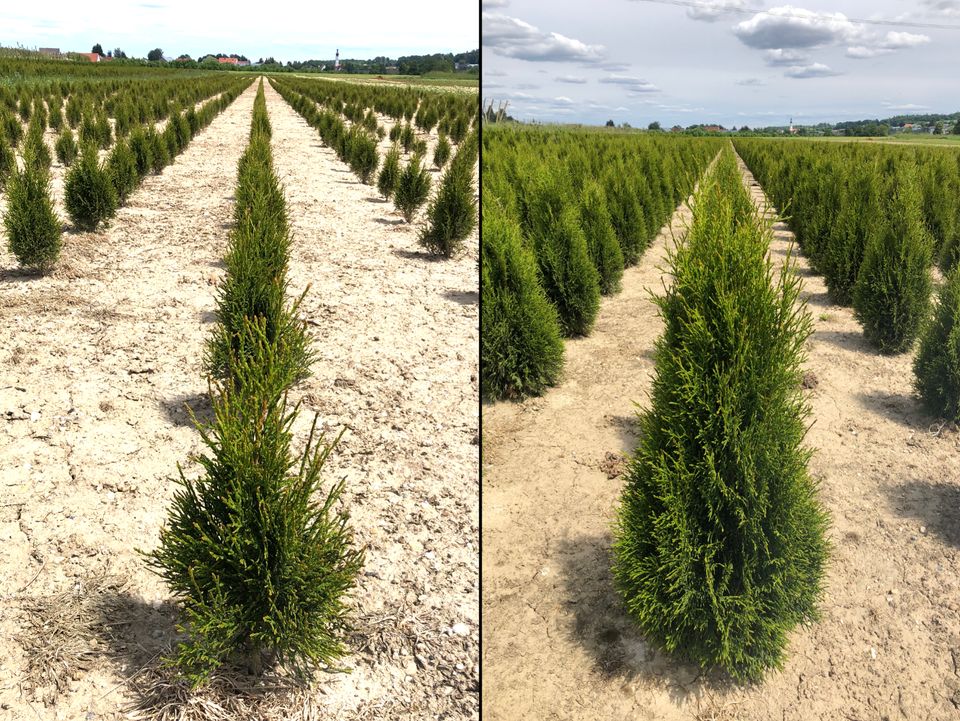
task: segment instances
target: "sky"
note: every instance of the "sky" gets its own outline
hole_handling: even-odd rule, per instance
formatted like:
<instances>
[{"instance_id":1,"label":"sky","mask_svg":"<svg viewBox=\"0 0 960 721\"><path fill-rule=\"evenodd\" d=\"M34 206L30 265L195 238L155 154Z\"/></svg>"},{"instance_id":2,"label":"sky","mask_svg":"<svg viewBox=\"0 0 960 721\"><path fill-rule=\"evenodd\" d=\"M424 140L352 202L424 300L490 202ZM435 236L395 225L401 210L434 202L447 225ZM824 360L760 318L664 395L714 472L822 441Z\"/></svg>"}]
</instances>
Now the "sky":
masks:
<instances>
[{"instance_id":1,"label":"sky","mask_svg":"<svg viewBox=\"0 0 960 721\"><path fill-rule=\"evenodd\" d=\"M186 53L195 58L208 53L242 54L255 61L271 56L278 60L332 59L339 48L341 58L361 59L442 52L460 53L478 48L479 26L477 0L373 0L337 2L311 2L233 0L217 3L194 0L148 0L144 2L53 0L34 2L0 2L0 46L58 47L63 51L90 52L95 43L101 43L104 52L119 47L130 56L145 57L150 50L159 47L171 58Z\"/></svg>"},{"instance_id":2,"label":"sky","mask_svg":"<svg viewBox=\"0 0 960 721\"><path fill-rule=\"evenodd\" d=\"M656 120L664 127L702 123L731 127L800 124L887 117L904 113L960 111L960 0L855 0L840 2L800 0L794 6L773 0L592 0L576 3L557 3L540 0L482 0L482 95L485 103L509 101L508 114L523 120L604 124L607 119L641 128Z\"/></svg>"}]
</instances>

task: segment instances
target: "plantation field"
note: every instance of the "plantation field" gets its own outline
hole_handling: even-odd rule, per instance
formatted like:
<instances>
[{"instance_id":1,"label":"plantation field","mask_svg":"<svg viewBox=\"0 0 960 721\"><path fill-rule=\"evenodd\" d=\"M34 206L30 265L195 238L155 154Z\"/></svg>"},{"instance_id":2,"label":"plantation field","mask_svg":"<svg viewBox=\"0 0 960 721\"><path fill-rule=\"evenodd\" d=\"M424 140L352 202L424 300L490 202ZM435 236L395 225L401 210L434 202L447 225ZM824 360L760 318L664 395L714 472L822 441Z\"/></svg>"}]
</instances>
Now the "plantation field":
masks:
<instances>
[{"instance_id":1,"label":"plantation field","mask_svg":"<svg viewBox=\"0 0 960 721\"><path fill-rule=\"evenodd\" d=\"M834 136L783 138L783 140L793 140L839 142L851 142L908 145L943 146L960 146L960 136L956 135L939 136L923 134L899 134L890 136L874 137L850 137Z\"/></svg>"},{"instance_id":2,"label":"plantation field","mask_svg":"<svg viewBox=\"0 0 960 721\"><path fill-rule=\"evenodd\" d=\"M202 356L216 320L217 294L234 217L238 161L249 143L256 82L247 77L235 98L158 173L147 173L111 218L89 233L73 228L64 204L66 167L54 157L50 170L53 205L65 229L61 255L47 275L25 274L4 242L0 255L0 703L0 719L406 718L479 718L478 302L476 224L449 259L428 253L418 241L445 174L431 163L439 139L437 127L412 131L428 148L423 167L431 182L427 202L413 211L411 222L365 182L266 79L263 86L272 133L270 143L292 230L287 295L306 294L299 308L316 357L308 377L290 391L290 401L302 403L291 445L305 445L314 413L329 442L346 429L322 470L322 486L344 480L342 501L365 561L349 601L354 628L346 637L345 673L320 673L313 688L278 692L275 678L217 677L210 688L192 695L159 664L178 640L178 612L168 588L137 552L155 549L175 488L178 462L189 478L201 473L191 457L205 449L185 405L202 421L212 421ZM378 169L391 143L376 141ZM48 129L43 138L52 151L57 135ZM8 207L6 193L0 193L0 216ZM393 121L379 113L385 135ZM401 169L412 155L401 153Z\"/></svg>"},{"instance_id":3,"label":"plantation field","mask_svg":"<svg viewBox=\"0 0 960 721\"><path fill-rule=\"evenodd\" d=\"M353 83L369 84L406 85L425 88L451 91L456 90L468 90L476 91L479 87L479 76L466 76L462 74L440 73L429 73L425 75L389 75L356 73L344 76L325 74L321 76L324 80ZM317 74L305 73L300 73L293 76L304 78L317 78Z\"/></svg>"},{"instance_id":4,"label":"plantation field","mask_svg":"<svg viewBox=\"0 0 960 721\"><path fill-rule=\"evenodd\" d=\"M725 673L684 662L643 636L627 613L611 572L615 514L625 478L624 454L632 454L639 443L636 411L650 407L655 343L664 331L653 297L662 297L671 283L667 252L690 225L690 210L682 205L634 265L623 270L621 291L603 298L590 335L564 339L564 368L555 386L527 399L483 405L483 617L498 619L483 628L484 718L493 720L631 718L657 720L873 719L955 719L960 702L956 660L960 655L960 586L956 572L960 542L960 438L955 427L924 413L913 391L913 353L881 355L867 342L851 308L834 304L822 276L814 272L785 223L776 222L768 256L778 269L789 254L795 257L814 331L805 345L803 395L811 409L804 444L813 450L808 469L819 485L819 500L830 516L828 559L819 620L790 631L783 668L770 670L758 684L736 684ZM743 179L758 207L769 208L765 193L741 161ZM797 204L794 215L812 211Z\"/></svg>"}]
</instances>

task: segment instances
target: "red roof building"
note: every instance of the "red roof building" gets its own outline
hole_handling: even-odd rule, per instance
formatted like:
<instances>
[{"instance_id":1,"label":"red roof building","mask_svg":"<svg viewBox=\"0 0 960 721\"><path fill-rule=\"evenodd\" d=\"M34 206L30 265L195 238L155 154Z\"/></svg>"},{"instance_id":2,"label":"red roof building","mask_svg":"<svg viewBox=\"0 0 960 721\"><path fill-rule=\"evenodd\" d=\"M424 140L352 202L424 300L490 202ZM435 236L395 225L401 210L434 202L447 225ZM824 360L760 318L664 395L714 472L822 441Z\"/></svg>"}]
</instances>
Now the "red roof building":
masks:
<instances>
[{"instance_id":1,"label":"red roof building","mask_svg":"<svg viewBox=\"0 0 960 721\"><path fill-rule=\"evenodd\" d=\"M218 58L219 63L224 64L228 64L237 65L239 62L238 58L226 57Z\"/></svg>"}]
</instances>

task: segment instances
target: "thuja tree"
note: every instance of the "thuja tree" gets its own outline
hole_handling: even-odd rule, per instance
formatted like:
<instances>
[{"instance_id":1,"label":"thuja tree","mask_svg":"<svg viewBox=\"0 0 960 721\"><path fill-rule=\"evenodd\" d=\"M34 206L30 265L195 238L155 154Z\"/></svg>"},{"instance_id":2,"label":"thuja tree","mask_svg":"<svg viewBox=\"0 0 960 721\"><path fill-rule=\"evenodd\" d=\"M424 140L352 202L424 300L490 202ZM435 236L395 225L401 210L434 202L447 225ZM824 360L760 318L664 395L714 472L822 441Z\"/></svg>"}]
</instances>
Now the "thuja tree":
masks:
<instances>
[{"instance_id":1,"label":"thuja tree","mask_svg":"<svg viewBox=\"0 0 960 721\"><path fill-rule=\"evenodd\" d=\"M915 386L922 402L929 412L938 417L960 423L960 267L955 267L949 274L938 292L938 300L932 320L922 333L918 353L914 363Z\"/></svg>"},{"instance_id":2,"label":"thuja tree","mask_svg":"<svg viewBox=\"0 0 960 721\"><path fill-rule=\"evenodd\" d=\"M16 158L14 152L5 141L0 132L0 191L6 186L8 179L17 169Z\"/></svg>"},{"instance_id":3,"label":"thuja tree","mask_svg":"<svg viewBox=\"0 0 960 721\"><path fill-rule=\"evenodd\" d=\"M556 168L543 168L534 175L526 189L525 233L534 250L546 294L558 311L562 330L565 336L588 335L599 309L600 283L599 274L591 261L577 206L573 201L561 169Z\"/></svg>"},{"instance_id":4,"label":"thuja tree","mask_svg":"<svg viewBox=\"0 0 960 721\"><path fill-rule=\"evenodd\" d=\"M624 268L623 255L607 207L605 194L601 186L594 180L588 180L582 191L580 213L590 257L599 274L601 293L605 295L619 291Z\"/></svg>"},{"instance_id":5,"label":"thuja tree","mask_svg":"<svg viewBox=\"0 0 960 721\"><path fill-rule=\"evenodd\" d=\"M400 173L400 150L395 142L386 155L377 180L377 185L378 191L385 199L389 200L394 193Z\"/></svg>"},{"instance_id":6,"label":"thuja tree","mask_svg":"<svg viewBox=\"0 0 960 721\"><path fill-rule=\"evenodd\" d=\"M23 170L14 172L6 185L7 207L4 222L9 248L22 267L42 273L47 271L52 267L60 253L62 232L60 222L55 213L51 197L49 176L45 168L27 161Z\"/></svg>"},{"instance_id":7,"label":"thuja tree","mask_svg":"<svg viewBox=\"0 0 960 721\"><path fill-rule=\"evenodd\" d=\"M519 224L505 213L495 198L486 198L483 205L481 283L481 392L485 399L513 398L539 394L557 381L562 368L564 351L558 316L539 283L536 261L531 252L523 243Z\"/></svg>"},{"instance_id":8,"label":"thuja tree","mask_svg":"<svg viewBox=\"0 0 960 721\"><path fill-rule=\"evenodd\" d=\"M66 167L69 167L77 156L78 150L74 136L69 126L64 126L55 144L55 150L58 161Z\"/></svg>"},{"instance_id":9,"label":"thuja tree","mask_svg":"<svg viewBox=\"0 0 960 721\"><path fill-rule=\"evenodd\" d=\"M427 210L428 222L421 232L419 239L420 244L432 252L448 258L453 256L460 248L464 239L469 235L476 225L476 195L474 189L474 165L476 157L476 138L472 136L471 142L462 144L456 157L442 178L440 188Z\"/></svg>"},{"instance_id":10,"label":"thuja tree","mask_svg":"<svg viewBox=\"0 0 960 721\"><path fill-rule=\"evenodd\" d=\"M403 216L407 223L412 222L415 213L426 201L428 197L431 181L428 171L422 166L422 156L414 155L397 177L397 181L393 196L395 207Z\"/></svg>"},{"instance_id":11,"label":"thuja tree","mask_svg":"<svg viewBox=\"0 0 960 721\"><path fill-rule=\"evenodd\" d=\"M818 501L816 485L807 471L809 452L803 446L808 409L801 394L801 363L812 320L799 298L800 280L791 262L776 275L766 254L771 231L754 217L747 223L735 217L731 194L746 193L738 177L731 183L705 182L694 203L694 217L687 239L670 256L674 284L658 302L666 330L657 343L651 408L640 416L641 441L630 464L615 527L613 575L629 613L651 639L701 665L722 667L737 679L758 679L766 669L782 665L788 632L799 623L815 618L827 553L827 518ZM736 174L731 155L722 160Z\"/></svg>"},{"instance_id":12,"label":"thuja tree","mask_svg":"<svg viewBox=\"0 0 960 721\"><path fill-rule=\"evenodd\" d=\"M873 237L865 249L864 256L853 292L853 308L868 341L883 353L899 353L908 350L914 342L927 315L931 291L930 269L933 245L922 220L921 201L915 166L906 163L901 169L882 230Z\"/></svg>"},{"instance_id":13,"label":"thuja tree","mask_svg":"<svg viewBox=\"0 0 960 721\"><path fill-rule=\"evenodd\" d=\"M69 216L78 230L85 231L95 231L101 223L113 217L117 209L118 199L109 171L106 166L98 161L96 146L92 143L85 143L81 149L80 155L70 168L65 178L65 203Z\"/></svg>"},{"instance_id":14,"label":"thuja tree","mask_svg":"<svg viewBox=\"0 0 960 721\"><path fill-rule=\"evenodd\" d=\"M348 627L348 597L362 564L363 552L355 547L347 513L339 508L343 480L322 492L320 472L333 446L315 438L316 419L303 453L293 453L291 439L298 408L287 406L282 365L275 360L276 346L267 340L260 323L247 323L244 335L250 347L235 358L231 379L210 392L214 420L208 425L197 424L207 451L197 459L203 474L192 480L180 471L179 484L158 548L148 555L149 562L170 586L183 607L185 620L181 628L188 636L176 649L175 662L196 686L226 662L244 663L252 673L261 673L264 664L279 664L301 677L309 677L316 667L333 667L345 652L343 639Z\"/></svg>"}]
</instances>

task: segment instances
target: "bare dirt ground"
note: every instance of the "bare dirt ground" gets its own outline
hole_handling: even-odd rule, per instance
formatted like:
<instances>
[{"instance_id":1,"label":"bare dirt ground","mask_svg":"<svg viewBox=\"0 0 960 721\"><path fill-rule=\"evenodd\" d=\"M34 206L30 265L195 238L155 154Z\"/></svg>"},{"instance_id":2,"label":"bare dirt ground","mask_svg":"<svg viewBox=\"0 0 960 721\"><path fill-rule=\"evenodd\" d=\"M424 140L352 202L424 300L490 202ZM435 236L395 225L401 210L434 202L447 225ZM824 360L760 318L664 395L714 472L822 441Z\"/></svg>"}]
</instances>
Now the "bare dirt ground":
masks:
<instances>
[{"instance_id":1,"label":"bare dirt ground","mask_svg":"<svg viewBox=\"0 0 960 721\"><path fill-rule=\"evenodd\" d=\"M648 644L628 619L615 592L609 570L610 527L621 487L619 455L634 450L634 402L646 406L653 368L652 347L662 327L648 292L660 293L668 278L660 269L669 235L663 232L638 265L625 273L622 293L603 302L596 329L590 337L567 342L566 380L539 399L483 406L483 457L484 719L505 719L785 719L956 719L960 713L960 592L957 569L960 540L960 436L921 414L912 396L911 354L883 358L868 347L850 309L831 305L822 278L813 274L802 257L798 264L814 326L806 366L813 425L806 441L815 450L810 468L822 484L822 501L832 515L832 552L820 622L792 633L786 665L757 686L739 687L715 672L705 674ZM793 235L779 223L770 254L782 260ZM763 192L745 172L755 201L764 202ZM687 211L680 210L672 225L679 228Z\"/></svg>"},{"instance_id":2,"label":"bare dirt ground","mask_svg":"<svg viewBox=\"0 0 960 721\"><path fill-rule=\"evenodd\" d=\"M174 641L176 614L167 590L134 550L154 548L170 500L178 461L189 474L199 471L187 458L203 449L182 405L209 414L200 356L214 319L215 295L232 214L237 161L248 140L255 83L211 123L160 176L149 176L108 228L97 234L67 235L58 268L47 278L21 276L5 247L0 253L0 685L0 719L87 719L158 718L170 697L145 698L137 689ZM281 717L401 718L422 707L425 717L477 718L478 594L477 297L476 236L461 259L433 263L416 250L415 231L399 224L385 206L367 201L371 189L361 186L268 86L276 162L284 181L295 235L290 290L313 284L303 307L319 357L310 380L293 394L305 402L295 442L303 442L314 410L332 434L349 427L324 472L328 482L344 476L357 541L369 548L357 595L357 628L346 663L352 674L321 675L317 690ZM31 688L39 652L45 655L46 682ZM133 714L134 703L146 706L146 717ZM263 718L252 712L228 718Z\"/></svg>"}]
</instances>

